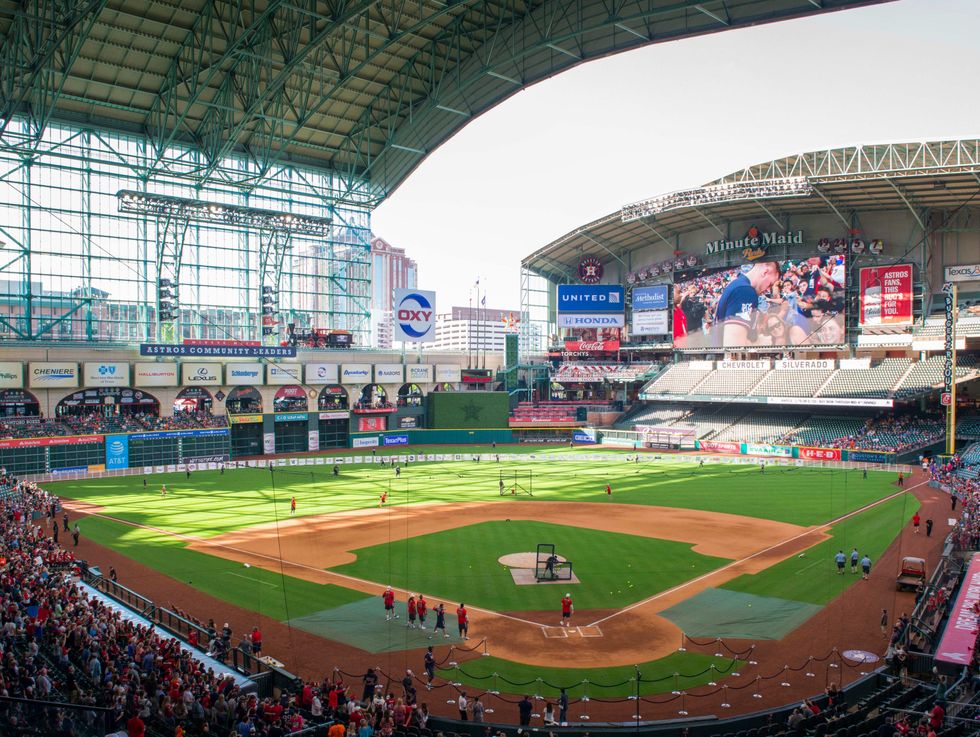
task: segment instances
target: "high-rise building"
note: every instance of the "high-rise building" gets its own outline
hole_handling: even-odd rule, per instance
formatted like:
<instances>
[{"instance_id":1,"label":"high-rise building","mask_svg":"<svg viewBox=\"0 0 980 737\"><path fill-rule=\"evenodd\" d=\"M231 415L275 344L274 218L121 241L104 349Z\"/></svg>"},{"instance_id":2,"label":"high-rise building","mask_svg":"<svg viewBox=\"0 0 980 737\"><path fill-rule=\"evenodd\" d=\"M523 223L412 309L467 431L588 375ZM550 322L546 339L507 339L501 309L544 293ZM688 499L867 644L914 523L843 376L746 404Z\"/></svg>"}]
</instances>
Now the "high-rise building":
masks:
<instances>
[{"instance_id":1,"label":"high-rise building","mask_svg":"<svg viewBox=\"0 0 980 737\"><path fill-rule=\"evenodd\" d=\"M503 353L505 345L505 335L510 332L518 333L520 310L511 310L470 306L472 307L453 306L450 311L442 313L437 312L435 328L435 341L424 346L425 350L435 350L469 352Z\"/></svg>"},{"instance_id":2,"label":"high-rise building","mask_svg":"<svg viewBox=\"0 0 980 737\"><path fill-rule=\"evenodd\" d=\"M406 255L405 250L393 246L381 238L375 236L371 241L372 277L371 322L372 344L379 348L393 348L393 306L392 302L393 290L399 288L418 289L417 263Z\"/></svg>"}]
</instances>

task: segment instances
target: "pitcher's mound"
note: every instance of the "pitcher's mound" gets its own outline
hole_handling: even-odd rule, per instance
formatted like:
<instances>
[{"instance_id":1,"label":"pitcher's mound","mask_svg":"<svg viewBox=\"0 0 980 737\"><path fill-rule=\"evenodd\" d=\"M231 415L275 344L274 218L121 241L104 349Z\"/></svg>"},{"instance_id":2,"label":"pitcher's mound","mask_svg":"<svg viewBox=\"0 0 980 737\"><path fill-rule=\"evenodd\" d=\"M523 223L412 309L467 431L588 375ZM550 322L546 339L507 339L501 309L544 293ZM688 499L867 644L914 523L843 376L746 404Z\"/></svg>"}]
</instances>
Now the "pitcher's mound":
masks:
<instances>
[{"instance_id":1,"label":"pitcher's mound","mask_svg":"<svg viewBox=\"0 0 980 737\"><path fill-rule=\"evenodd\" d=\"M535 576L535 567L537 559L536 552L506 554L500 557L497 561L508 568L516 585L555 584L579 584L579 580L573 570L571 579L549 580L537 580ZM566 562L565 558L561 556L556 556L560 562Z\"/></svg>"},{"instance_id":2,"label":"pitcher's mound","mask_svg":"<svg viewBox=\"0 0 980 737\"><path fill-rule=\"evenodd\" d=\"M498 560L499 563L510 568L525 568L533 570L536 564L537 556L535 552L525 552L523 553L514 553L501 556ZM566 562L566 559L562 556L556 556L560 562Z\"/></svg>"}]
</instances>

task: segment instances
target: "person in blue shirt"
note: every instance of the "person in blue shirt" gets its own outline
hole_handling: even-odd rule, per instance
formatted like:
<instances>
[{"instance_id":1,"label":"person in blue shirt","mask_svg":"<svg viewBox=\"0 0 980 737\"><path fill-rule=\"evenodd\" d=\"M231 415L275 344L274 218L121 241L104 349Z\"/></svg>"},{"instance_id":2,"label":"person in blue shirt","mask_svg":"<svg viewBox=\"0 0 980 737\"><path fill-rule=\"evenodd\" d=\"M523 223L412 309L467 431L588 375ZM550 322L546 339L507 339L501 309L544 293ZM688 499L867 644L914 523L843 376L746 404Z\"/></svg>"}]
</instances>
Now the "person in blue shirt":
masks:
<instances>
[{"instance_id":1,"label":"person in blue shirt","mask_svg":"<svg viewBox=\"0 0 980 737\"><path fill-rule=\"evenodd\" d=\"M727 285L721 295L716 307L715 324L720 326L722 346L748 346L753 344L760 295L764 295L780 277L779 266L776 261L762 261L753 264L746 272L740 274Z\"/></svg>"}]
</instances>

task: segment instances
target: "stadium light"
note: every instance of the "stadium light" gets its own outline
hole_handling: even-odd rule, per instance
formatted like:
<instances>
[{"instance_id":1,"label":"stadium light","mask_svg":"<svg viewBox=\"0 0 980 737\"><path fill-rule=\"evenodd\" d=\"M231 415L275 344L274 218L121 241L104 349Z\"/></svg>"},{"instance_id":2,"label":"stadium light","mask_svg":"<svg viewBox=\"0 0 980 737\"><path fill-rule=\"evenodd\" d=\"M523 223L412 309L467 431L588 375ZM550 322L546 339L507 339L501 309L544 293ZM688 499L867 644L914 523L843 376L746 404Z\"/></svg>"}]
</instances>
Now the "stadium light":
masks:
<instances>
[{"instance_id":1,"label":"stadium light","mask_svg":"<svg viewBox=\"0 0 980 737\"><path fill-rule=\"evenodd\" d=\"M678 191L657 197L626 205L621 210L621 222L629 222L660 213L681 208L747 200L810 196L813 192L813 188L805 177L794 177L756 181L734 182L710 185L692 189Z\"/></svg>"},{"instance_id":2,"label":"stadium light","mask_svg":"<svg viewBox=\"0 0 980 737\"><path fill-rule=\"evenodd\" d=\"M288 213L174 197L153 195L121 189L117 194L120 211L151 216L175 216L193 220L233 226L242 226L260 230L287 231L298 234L317 237L329 236L332 221L328 218L298 215Z\"/></svg>"}]
</instances>

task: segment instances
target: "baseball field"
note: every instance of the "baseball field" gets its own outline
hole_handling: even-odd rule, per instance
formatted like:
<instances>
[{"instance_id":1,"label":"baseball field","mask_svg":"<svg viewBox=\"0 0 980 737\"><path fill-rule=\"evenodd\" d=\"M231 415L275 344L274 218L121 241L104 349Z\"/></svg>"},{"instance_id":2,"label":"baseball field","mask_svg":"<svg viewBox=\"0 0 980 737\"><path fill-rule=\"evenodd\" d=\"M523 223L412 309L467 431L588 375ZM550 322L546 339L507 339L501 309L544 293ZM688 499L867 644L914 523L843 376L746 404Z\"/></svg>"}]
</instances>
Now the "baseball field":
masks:
<instances>
[{"instance_id":1,"label":"baseball field","mask_svg":"<svg viewBox=\"0 0 980 737\"><path fill-rule=\"evenodd\" d=\"M388 659L429 645L460 644L454 611L461 602L470 610L470 641L488 654L441 673L456 682L507 692L507 684L535 682L541 695L554 693L556 685L611 698L635 693L629 677L642 670L641 693L655 694L717 681L741 665L737 654L678 651L684 637L779 641L850 587L863 585L861 575L838 575L833 554L854 549L876 562L920 505L914 496L896 488L894 473L773 465L690 462L644 454L638 463L621 453L534 448L501 461L455 460L457 454L491 450L438 448L427 462L378 463L384 453L340 466L335 476L330 457L321 465L291 465L91 479L50 485L72 511L87 513L80 525L83 537L212 597L315 636ZM409 591L446 606L449 638L431 639L432 613L426 630L405 628L405 602ZM539 544L553 544L557 555L571 563L572 580L539 584L523 569ZM388 584L396 589L401 619L386 622L379 595ZM559 627L561 597L570 593L575 608L570 627ZM139 591L141 582L122 571L119 580Z\"/></svg>"}]
</instances>

